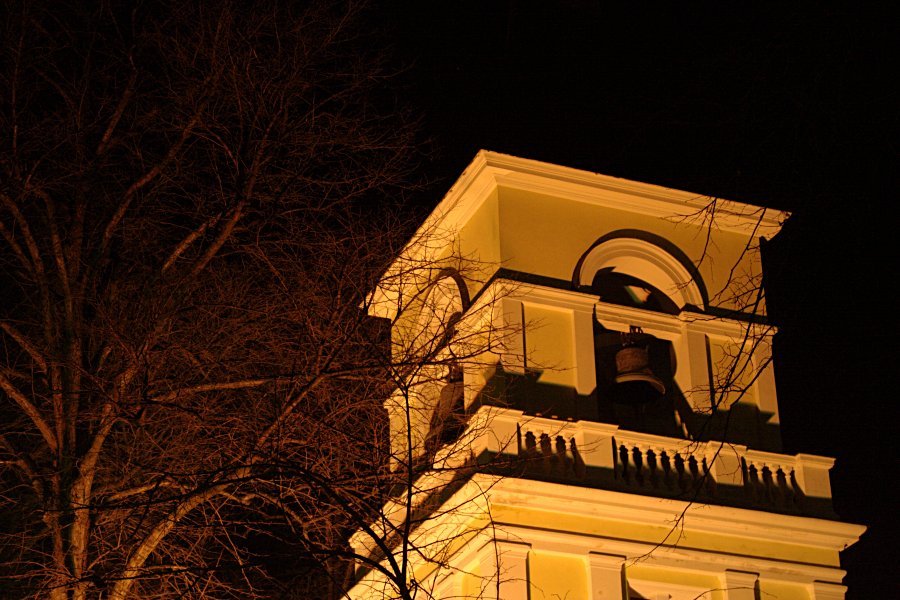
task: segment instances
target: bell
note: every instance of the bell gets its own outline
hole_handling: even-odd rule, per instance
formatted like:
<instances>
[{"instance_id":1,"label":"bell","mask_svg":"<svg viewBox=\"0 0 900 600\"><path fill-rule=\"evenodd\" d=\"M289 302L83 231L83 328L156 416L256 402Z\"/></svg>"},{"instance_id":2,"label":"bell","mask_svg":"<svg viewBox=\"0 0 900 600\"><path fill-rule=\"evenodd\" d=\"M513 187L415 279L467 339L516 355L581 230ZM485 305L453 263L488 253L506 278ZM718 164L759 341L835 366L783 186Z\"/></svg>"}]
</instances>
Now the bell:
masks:
<instances>
[{"instance_id":1,"label":"bell","mask_svg":"<svg viewBox=\"0 0 900 600\"><path fill-rule=\"evenodd\" d=\"M666 389L664 384L651 370L649 364L649 353L645 345L641 345L649 336L644 334L640 327L630 326L629 333L622 333L622 347L615 355L616 369L617 373L615 379L619 393L623 399L642 403L654 400L665 393Z\"/></svg>"}]
</instances>

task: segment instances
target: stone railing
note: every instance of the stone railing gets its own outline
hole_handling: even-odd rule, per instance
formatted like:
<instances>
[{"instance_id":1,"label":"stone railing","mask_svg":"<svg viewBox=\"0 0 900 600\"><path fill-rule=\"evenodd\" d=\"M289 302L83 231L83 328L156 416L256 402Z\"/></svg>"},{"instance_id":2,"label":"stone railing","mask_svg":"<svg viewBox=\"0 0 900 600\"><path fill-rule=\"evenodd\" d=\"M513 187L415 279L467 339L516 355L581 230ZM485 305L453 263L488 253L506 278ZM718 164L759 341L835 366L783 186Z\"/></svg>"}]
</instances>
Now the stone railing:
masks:
<instances>
[{"instance_id":1,"label":"stone railing","mask_svg":"<svg viewBox=\"0 0 900 600\"><path fill-rule=\"evenodd\" d=\"M350 540L358 554L375 556L379 550L371 543L372 535L386 539L401 530L404 519L421 511L461 474L475 472L479 467L472 460L486 453L494 456L480 468L495 469L502 475L510 473L565 483L687 500L832 517L829 471L834 463L834 459L806 454L788 455L751 450L744 446L712 441L697 442L624 430L615 425L589 421L566 421L528 416L521 411L483 405L469 420L466 430L457 441L438 450L434 458L434 469L425 472L413 482L411 503L401 496L385 504L378 521L372 524L370 533L358 533Z\"/></svg>"},{"instance_id":2,"label":"stone railing","mask_svg":"<svg viewBox=\"0 0 900 600\"><path fill-rule=\"evenodd\" d=\"M520 411L493 407L481 407L474 421L479 429L473 438L472 449L476 454L485 451L508 456L513 455L524 461L529 472L557 479L585 480L585 483L640 490L652 495L700 497L787 510L800 509L807 499L826 500L829 507L831 495L829 472L834 463L833 459L806 454L786 455L752 450L744 446L714 441L697 442L624 430L615 425L584 421L573 422L527 416Z\"/></svg>"}]
</instances>

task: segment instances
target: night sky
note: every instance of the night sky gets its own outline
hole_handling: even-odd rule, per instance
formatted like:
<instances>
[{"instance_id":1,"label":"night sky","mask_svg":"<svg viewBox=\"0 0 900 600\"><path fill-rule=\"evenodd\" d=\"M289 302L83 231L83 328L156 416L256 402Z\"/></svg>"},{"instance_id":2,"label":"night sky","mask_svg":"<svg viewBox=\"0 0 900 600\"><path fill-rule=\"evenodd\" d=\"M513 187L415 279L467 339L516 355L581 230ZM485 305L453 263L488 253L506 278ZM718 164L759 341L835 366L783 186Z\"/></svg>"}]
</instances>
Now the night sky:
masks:
<instances>
[{"instance_id":1,"label":"night sky","mask_svg":"<svg viewBox=\"0 0 900 600\"><path fill-rule=\"evenodd\" d=\"M794 214L765 253L770 314L779 328L775 359L785 450L837 457L832 476L836 508L842 519L870 526L862 541L844 553L849 598L900 597L895 561L888 542L895 527L897 448L895 430L898 321L896 233L898 100L897 17L887 9L828 8L812 3L761 7L756 3L648 4L622 9L585 1L482 1L400 2L383 9L395 56L408 67L398 79L397 93L423 117L423 171L433 182L418 201L433 206L481 148L790 211Z\"/></svg>"}]
</instances>

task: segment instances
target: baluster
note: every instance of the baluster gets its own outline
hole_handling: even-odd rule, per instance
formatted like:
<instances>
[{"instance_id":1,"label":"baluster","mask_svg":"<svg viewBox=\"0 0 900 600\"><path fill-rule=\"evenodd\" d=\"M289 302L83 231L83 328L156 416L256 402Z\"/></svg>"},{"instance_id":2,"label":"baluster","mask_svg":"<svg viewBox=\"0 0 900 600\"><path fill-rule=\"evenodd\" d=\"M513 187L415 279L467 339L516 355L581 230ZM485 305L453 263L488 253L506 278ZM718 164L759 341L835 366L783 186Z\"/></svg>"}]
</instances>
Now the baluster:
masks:
<instances>
[{"instance_id":1,"label":"baluster","mask_svg":"<svg viewBox=\"0 0 900 600\"><path fill-rule=\"evenodd\" d=\"M696 491L701 482L698 462L692 454L688 459L687 463L688 463L691 490Z\"/></svg>"},{"instance_id":2,"label":"baluster","mask_svg":"<svg viewBox=\"0 0 900 600\"><path fill-rule=\"evenodd\" d=\"M619 447L618 453L622 467L622 478L626 483L630 483L631 479L631 470L628 465L629 461L629 454L627 449L624 444Z\"/></svg>"},{"instance_id":3,"label":"baluster","mask_svg":"<svg viewBox=\"0 0 900 600\"><path fill-rule=\"evenodd\" d=\"M755 465L751 463L748 467L748 477L747 482L750 494L751 501L756 504L761 502L760 491L761 485L759 475L759 471Z\"/></svg>"},{"instance_id":4,"label":"baluster","mask_svg":"<svg viewBox=\"0 0 900 600\"><path fill-rule=\"evenodd\" d=\"M542 433L540 437L540 447L542 458L544 475L552 473L553 461L554 457L550 437L547 433Z\"/></svg>"},{"instance_id":5,"label":"baluster","mask_svg":"<svg viewBox=\"0 0 900 600\"><path fill-rule=\"evenodd\" d=\"M800 487L796 479L796 472L793 470L791 470L790 475L790 485L793 492L793 504L802 510L804 502L804 496L803 491Z\"/></svg>"},{"instance_id":6,"label":"baluster","mask_svg":"<svg viewBox=\"0 0 900 600\"><path fill-rule=\"evenodd\" d=\"M774 489L772 473L768 466L763 466L761 470L764 497L764 501L770 505L775 504Z\"/></svg>"},{"instance_id":7,"label":"baluster","mask_svg":"<svg viewBox=\"0 0 900 600\"><path fill-rule=\"evenodd\" d=\"M565 440L562 436L557 436L555 443L556 456L559 468L559 474L564 477L568 475L569 469L569 461L567 455L567 448Z\"/></svg>"},{"instance_id":8,"label":"baluster","mask_svg":"<svg viewBox=\"0 0 900 600\"><path fill-rule=\"evenodd\" d=\"M636 445L632 451L633 462L635 467L636 481L638 485L643 486L645 483L645 472L643 464L642 451Z\"/></svg>"},{"instance_id":9,"label":"baluster","mask_svg":"<svg viewBox=\"0 0 900 600\"><path fill-rule=\"evenodd\" d=\"M683 456L680 454L675 454L675 463L676 481L679 492L684 492L686 487L685 478L685 462Z\"/></svg>"},{"instance_id":10,"label":"baluster","mask_svg":"<svg viewBox=\"0 0 900 600\"><path fill-rule=\"evenodd\" d=\"M672 473L672 467L671 460L667 452L662 451L660 455L661 468L662 472L662 479L665 486L668 490L673 490Z\"/></svg>"},{"instance_id":11,"label":"baluster","mask_svg":"<svg viewBox=\"0 0 900 600\"><path fill-rule=\"evenodd\" d=\"M741 473L744 491L745 496L753 500L753 490L750 472L750 467L744 456L740 460Z\"/></svg>"},{"instance_id":12,"label":"baluster","mask_svg":"<svg viewBox=\"0 0 900 600\"><path fill-rule=\"evenodd\" d=\"M525 453L528 458L532 458L537 456L537 443L536 438L534 432L528 431L525 436Z\"/></svg>"},{"instance_id":13,"label":"baluster","mask_svg":"<svg viewBox=\"0 0 900 600\"><path fill-rule=\"evenodd\" d=\"M657 455L652 449L648 449L646 453L646 460L648 469L649 481L652 488L659 488L659 478L657 460Z\"/></svg>"},{"instance_id":14,"label":"baluster","mask_svg":"<svg viewBox=\"0 0 900 600\"><path fill-rule=\"evenodd\" d=\"M777 487L781 503L786 508L791 508L793 504L793 494L788 484L786 475L782 467L777 470L776 477Z\"/></svg>"}]
</instances>

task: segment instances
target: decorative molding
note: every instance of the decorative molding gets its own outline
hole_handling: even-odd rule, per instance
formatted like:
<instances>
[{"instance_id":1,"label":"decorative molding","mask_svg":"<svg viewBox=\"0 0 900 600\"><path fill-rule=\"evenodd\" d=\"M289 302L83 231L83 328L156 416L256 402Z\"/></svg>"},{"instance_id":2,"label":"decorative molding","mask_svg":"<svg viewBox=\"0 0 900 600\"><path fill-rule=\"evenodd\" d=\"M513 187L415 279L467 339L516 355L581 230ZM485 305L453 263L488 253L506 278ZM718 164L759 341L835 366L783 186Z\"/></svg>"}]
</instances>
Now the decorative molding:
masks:
<instances>
[{"instance_id":1,"label":"decorative molding","mask_svg":"<svg viewBox=\"0 0 900 600\"><path fill-rule=\"evenodd\" d=\"M614 272L630 275L648 283L667 295L680 308L684 308L688 304L702 308L705 303L704 298L695 276L691 274L683 264L662 248L657 245L641 239L625 237L618 237L606 241L595 246L582 258L578 275L578 284L585 286L590 286L596 273L603 268L612 268Z\"/></svg>"},{"instance_id":2,"label":"decorative molding","mask_svg":"<svg viewBox=\"0 0 900 600\"><path fill-rule=\"evenodd\" d=\"M438 207L447 202L451 206L470 189L483 191L475 183L485 174L497 186L537 192L549 193L562 198L663 217L687 217L708 206L711 197L689 192L590 172L573 168L482 150L478 154ZM770 237L776 234L789 213L738 202L717 199L721 204L717 218L717 227L726 231ZM458 217L470 216L478 206L474 206L467 210L459 210ZM456 221L457 229L462 221Z\"/></svg>"},{"instance_id":3,"label":"decorative molding","mask_svg":"<svg viewBox=\"0 0 900 600\"><path fill-rule=\"evenodd\" d=\"M837 552L856 542L865 530L864 526L808 517L788 515L716 505L705 505L676 500L560 484L508 478L493 482L490 493L492 504L505 504L555 512L563 510L569 515L623 521L671 528L683 514L681 526L688 530L768 542L774 542L818 548Z\"/></svg>"},{"instance_id":4,"label":"decorative molding","mask_svg":"<svg viewBox=\"0 0 900 600\"><path fill-rule=\"evenodd\" d=\"M809 587L811 600L844 600L847 589L847 587L841 584L821 581L813 581Z\"/></svg>"},{"instance_id":5,"label":"decorative molding","mask_svg":"<svg viewBox=\"0 0 900 600\"><path fill-rule=\"evenodd\" d=\"M624 557L624 569L634 564L703 575L725 576L727 572L759 573L759 578L805 585L821 584L820 589L829 589L827 581L836 586L847 573L840 568L730 553L700 550L675 546L663 546L646 543L567 532L558 532L507 524L496 524L497 537L528 542L536 550L561 552L572 555L581 555L599 553Z\"/></svg>"},{"instance_id":6,"label":"decorative molding","mask_svg":"<svg viewBox=\"0 0 900 600\"><path fill-rule=\"evenodd\" d=\"M421 247L419 241L435 234L442 237L459 231L498 187L553 195L558 198L670 219L689 219L708 206L710 197L672 189L488 151L481 150L413 236L400 255L414 261L427 260L428 249ZM773 237L790 214L744 203L717 199L716 227L721 230L756 237ZM396 293L380 286L373 291L368 303L369 314L388 319L396 312Z\"/></svg>"}]
</instances>

